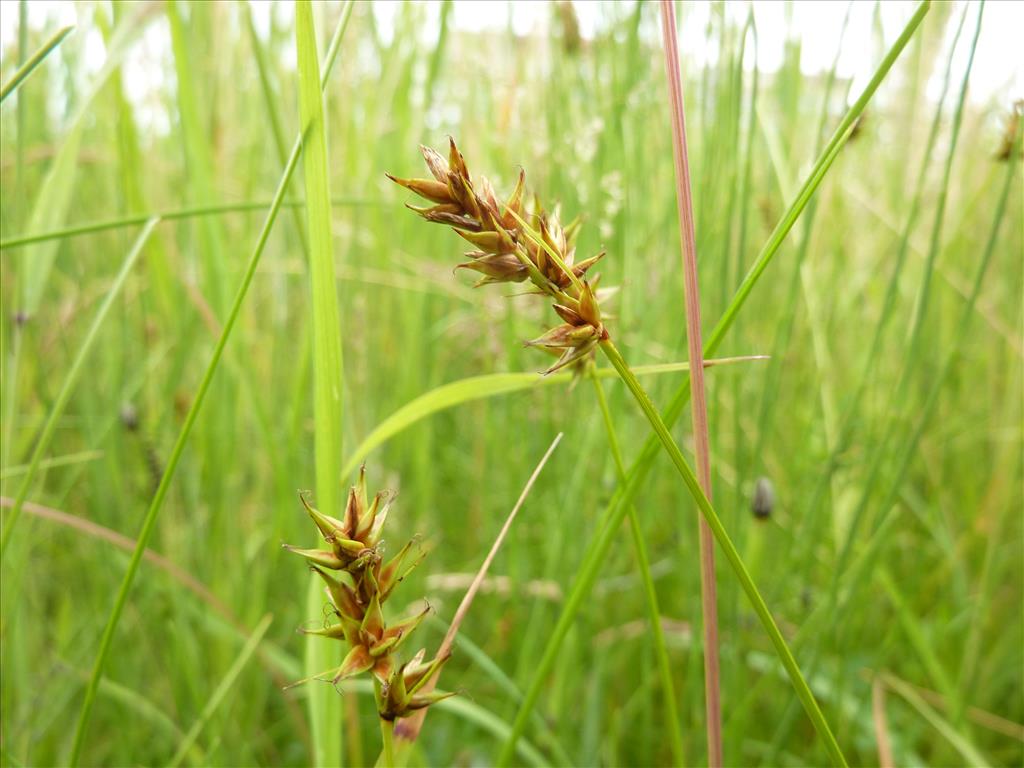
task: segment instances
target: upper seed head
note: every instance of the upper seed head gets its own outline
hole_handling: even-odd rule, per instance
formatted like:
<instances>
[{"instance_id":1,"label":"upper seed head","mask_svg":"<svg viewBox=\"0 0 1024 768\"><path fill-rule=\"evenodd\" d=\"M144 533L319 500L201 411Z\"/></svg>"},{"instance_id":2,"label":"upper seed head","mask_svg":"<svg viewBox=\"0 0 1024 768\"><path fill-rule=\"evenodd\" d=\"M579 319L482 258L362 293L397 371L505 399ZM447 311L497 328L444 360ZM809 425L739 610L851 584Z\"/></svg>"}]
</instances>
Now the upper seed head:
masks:
<instances>
[{"instance_id":1,"label":"upper seed head","mask_svg":"<svg viewBox=\"0 0 1024 768\"><path fill-rule=\"evenodd\" d=\"M459 236L473 244L477 249L466 254L469 260L456 267L478 272L483 276L475 285L531 280L539 292L555 299L555 310L566 324L575 328L587 325L592 331L569 330L559 326L528 345L564 350L560 359L547 373L586 358L599 341L609 337L603 325L595 279L588 284L586 274L604 255L603 251L574 265L576 241L581 227L579 216L564 228L556 211L546 212L535 194L529 211L526 206L525 173L521 168L513 191L502 206L491 183L482 176L474 183L465 160L454 140L450 138L447 162L436 150L421 145L421 151L433 179L401 179L387 174L394 182L437 204L426 208L410 207L426 220L451 226Z\"/></svg>"}]
</instances>

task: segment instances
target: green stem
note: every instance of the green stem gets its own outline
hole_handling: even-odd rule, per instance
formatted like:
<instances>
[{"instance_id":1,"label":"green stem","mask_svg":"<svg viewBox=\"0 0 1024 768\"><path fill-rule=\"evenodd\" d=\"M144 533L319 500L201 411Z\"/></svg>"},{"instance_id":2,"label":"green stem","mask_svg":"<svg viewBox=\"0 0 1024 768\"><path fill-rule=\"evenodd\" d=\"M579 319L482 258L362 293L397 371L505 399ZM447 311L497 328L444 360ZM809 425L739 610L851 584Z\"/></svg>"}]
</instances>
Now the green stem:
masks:
<instances>
[{"instance_id":1,"label":"green stem","mask_svg":"<svg viewBox=\"0 0 1024 768\"><path fill-rule=\"evenodd\" d=\"M380 720L380 726L382 737L382 757L385 768L392 768L394 765L394 742L393 735L394 725L393 721L389 721L382 718Z\"/></svg>"},{"instance_id":2,"label":"green stem","mask_svg":"<svg viewBox=\"0 0 1024 768\"><path fill-rule=\"evenodd\" d=\"M697 504L769 637L794 687L799 698L835 765L846 766L846 761L818 705L777 625L717 514L701 488L693 471L686 462L651 400L630 368L610 339L600 342L601 348L637 401Z\"/></svg>"},{"instance_id":3,"label":"green stem","mask_svg":"<svg viewBox=\"0 0 1024 768\"><path fill-rule=\"evenodd\" d=\"M643 585L662 686L665 705L665 727L669 734L674 766L686 764L680 721L670 663L662 625L656 590L650 568L650 562L635 506L630 504L628 510L628 519L640 574ZM591 365L588 375L594 386L596 396L602 415L619 482L625 485L626 471L613 421L602 385L596 374L596 367Z\"/></svg>"},{"instance_id":4,"label":"green stem","mask_svg":"<svg viewBox=\"0 0 1024 768\"><path fill-rule=\"evenodd\" d=\"M379 721L382 740L382 751L375 765L385 768L393 768L395 764L394 735L394 722L378 717ZM375 675L373 681L376 706L378 712L382 711L382 685Z\"/></svg>"},{"instance_id":5,"label":"green stem","mask_svg":"<svg viewBox=\"0 0 1024 768\"><path fill-rule=\"evenodd\" d=\"M31 234L19 235L0 241L0 251L21 247L32 244L75 237L105 231L141 225L151 218L157 218L166 221L205 216L214 216L226 213L242 213L252 211L264 211L273 204L274 200L261 200L199 206L137 214L103 221L91 222L55 230ZM369 206L377 204L369 199L357 198L332 198L331 202L332 206ZM279 205L284 208L301 208L307 205L306 200L285 200Z\"/></svg>"}]
</instances>

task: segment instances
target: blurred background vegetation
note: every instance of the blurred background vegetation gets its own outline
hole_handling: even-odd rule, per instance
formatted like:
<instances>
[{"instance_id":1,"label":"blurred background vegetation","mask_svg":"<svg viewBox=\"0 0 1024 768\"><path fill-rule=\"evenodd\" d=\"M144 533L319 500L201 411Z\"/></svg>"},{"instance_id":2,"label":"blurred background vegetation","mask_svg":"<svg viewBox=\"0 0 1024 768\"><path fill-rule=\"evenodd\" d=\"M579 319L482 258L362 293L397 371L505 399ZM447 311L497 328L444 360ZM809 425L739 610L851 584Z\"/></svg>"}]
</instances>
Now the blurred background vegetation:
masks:
<instances>
[{"instance_id":1,"label":"blurred background vegetation","mask_svg":"<svg viewBox=\"0 0 1024 768\"><path fill-rule=\"evenodd\" d=\"M888 732L896 764L1020 764L1024 758L1022 532L1022 205L1019 157L999 159L1013 139L1010 87L965 102L955 144L956 108L978 17L976 4L935 5L749 301L720 353L772 358L708 370L715 503L786 636L801 635L795 652L851 762L878 763L878 732ZM76 3L76 29L2 107L2 495L9 506L64 379L146 216L165 211L106 319L52 439L2 563L0 762L12 766L66 762L84 685L129 555L111 532L134 539L207 364L298 128L293 13L288 5ZM572 4L551 4L539 31L496 26L469 31L452 25L453 4L399 4L385 26L369 4L357 3L326 91L333 225L344 350L345 456L394 410L438 386L482 373L538 371L549 361L520 343L545 329L545 308L507 291L474 291L466 274L451 275L461 249L449 233L421 224L383 174L423 175L417 147L456 137L471 167L507 193L521 165L531 187L571 217L582 212L581 256L607 249L602 284L622 286L611 331L632 365L686 360L668 108L655 5L601 4L594 34L583 37ZM282 210L149 544L166 560L144 562L116 635L83 753L86 764L158 764L170 760L266 612L274 616L264 640L211 713L185 761L197 765L308 764L312 754L302 688L282 693L280 685L301 677L308 571L279 545L312 541L296 490L314 487L310 311L304 213ZM491 762L615 483L615 472L591 391L560 385L468 402L416 422L366 457L371 485L401 492L390 525L395 543L419 533L431 552L395 600L429 599L437 618L417 639L433 648L536 462L559 430L566 436L537 483L466 622L441 686L461 691L460 706L430 713L417 759L440 766ZM767 40L748 25L746 5L681 6L681 26L699 23L713 53L696 62L682 50L705 326L713 325L856 92L850 78L802 72L800 37ZM526 735L545 760L620 766L668 763L655 663L633 556L624 530L538 707L561 746L554 749L535 725ZM827 761L744 597L720 567L725 754L731 764L818 765ZM689 763L705 761L696 508L662 456L637 501L668 632ZM378 747L370 698L345 694L344 753L349 764L373 763ZM620 383L605 385L628 462L649 428ZM3 82L58 29L50 18L2 48ZM871 6L871 35L846 41L872 69L896 36ZM750 513L755 479L769 477L777 498L769 520ZM315 5L322 52L341 11L337 3ZM661 406L678 385L678 373L644 380ZM778 70L752 69L758 45L783 48ZM295 178L287 199L301 202L304 186ZM690 446L687 417L675 437Z\"/></svg>"}]
</instances>

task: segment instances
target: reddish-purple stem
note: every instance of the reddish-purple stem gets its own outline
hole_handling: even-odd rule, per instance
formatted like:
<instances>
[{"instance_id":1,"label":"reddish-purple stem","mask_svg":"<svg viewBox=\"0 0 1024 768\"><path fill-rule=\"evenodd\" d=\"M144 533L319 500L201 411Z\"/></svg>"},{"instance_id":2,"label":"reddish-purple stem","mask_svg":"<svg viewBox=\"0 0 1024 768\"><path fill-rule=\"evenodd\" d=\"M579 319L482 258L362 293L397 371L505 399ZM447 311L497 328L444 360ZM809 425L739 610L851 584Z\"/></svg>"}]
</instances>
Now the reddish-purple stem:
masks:
<instances>
[{"instance_id":1,"label":"reddish-purple stem","mask_svg":"<svg viewBox=\"0 0 1024 768\"><path fill-rule=\"evenodd\" d=\"M677 198L685 292L685 306L690 368L692 422L699 482L707 497L711 499L711 482L707 414L703 369L703 356L692 198L688 160L681 78L676 35L675 13L671 0L662 0L661 7L665 58L671 110ZM719 669L719 656L716 584L713 535L706 521L700 518L699 530L704 648L705 690L709 766L719 768L723 765Z\"/></svg>"}]
</instances>

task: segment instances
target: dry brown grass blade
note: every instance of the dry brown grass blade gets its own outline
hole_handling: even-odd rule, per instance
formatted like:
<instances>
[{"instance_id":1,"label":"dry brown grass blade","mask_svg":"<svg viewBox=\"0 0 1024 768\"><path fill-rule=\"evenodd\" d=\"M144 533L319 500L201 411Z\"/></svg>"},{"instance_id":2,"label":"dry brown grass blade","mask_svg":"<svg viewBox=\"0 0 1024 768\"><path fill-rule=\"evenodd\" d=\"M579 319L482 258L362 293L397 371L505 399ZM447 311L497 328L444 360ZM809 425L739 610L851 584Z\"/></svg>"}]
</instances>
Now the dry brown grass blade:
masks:
<instances>
[{"instance_id":1,"label":"dry brown grass blade","mask_svg":"<svg viewBox=\"0 0 1024 768\"><path fill-rule=\"evenodd\" d=\"M440 645L435 658L443 658L450 652L459 629L472 603L484 580L492 562L507 535L515 518L548 460L563 437L563 433L558 433L528 479L516 503L511 511L460 604L445 636ZM394 734L397 740L412 743L418 736L427 712L425 708L415 713L412 717L401 720L396 724ZM434 690L440 673L439 669L422 689L424 695Z\"/></svg>"},{"instance_id":2,"label":"dry brown grass blade","mask_svg":"<svg viewBox=\"0 0 1024 768\"><path fill-rule=\"evenodd\" d=\"M143 555L144 559L163 571L210 607L223 619L244 636L250 635L252 631L242 620L205 585L166 557L147 547ZM130 554L135 550L136 540L94 522L63 511L26 501L23 506L23 511L35 517L47 520L111 544ZM295 727L306 745L310 745L309 734L305 719L294 701L285 701ZM262 649L258 649L257 654L279 688L288 685L288 680L278 669ZM14 504L14 498L0 496L0 507L11 508Z\"/></svg>"},{"instance_id":3,"label":"dry brown grass blade","mask_svg":"<svg viewBox=\"0 0 1024 768\"><path fill-rule=\"evenodd\" d=\"M690 172L688 163L684 108L676 34L675 12L671 0L662 0L661 9L665 60L671 111L678 214L681 241L685 307L689 361L691 365L691 409L697 474L701 487L708 499L712 498L708 428L705 390L698 276ZM708 522L702 517L699 521L699 538L704 646L705 696L709 766L719 768L723 763L716 578L714 560L714 538Z\"/></svg>"}]
</instances>

